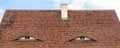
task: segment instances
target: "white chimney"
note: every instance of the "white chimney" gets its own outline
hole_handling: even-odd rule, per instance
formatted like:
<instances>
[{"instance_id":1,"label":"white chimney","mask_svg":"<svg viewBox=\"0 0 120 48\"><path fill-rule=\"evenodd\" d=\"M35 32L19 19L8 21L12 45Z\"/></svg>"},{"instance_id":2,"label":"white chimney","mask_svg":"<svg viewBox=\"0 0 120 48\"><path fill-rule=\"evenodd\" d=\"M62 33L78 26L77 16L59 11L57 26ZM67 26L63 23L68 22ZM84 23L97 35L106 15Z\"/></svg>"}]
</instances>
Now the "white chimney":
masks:
<instances>
[{"instance_id":1,"label":"white chimney","mask_svg":"<svg viewBox=\"0 0 120 48\"><path fill-rule=\"evenodd\" d=\"M61 7L61 16L62 20L67 20L68 18L68 13L67 4L62 4Z\"/></svg>"}]
</instances>

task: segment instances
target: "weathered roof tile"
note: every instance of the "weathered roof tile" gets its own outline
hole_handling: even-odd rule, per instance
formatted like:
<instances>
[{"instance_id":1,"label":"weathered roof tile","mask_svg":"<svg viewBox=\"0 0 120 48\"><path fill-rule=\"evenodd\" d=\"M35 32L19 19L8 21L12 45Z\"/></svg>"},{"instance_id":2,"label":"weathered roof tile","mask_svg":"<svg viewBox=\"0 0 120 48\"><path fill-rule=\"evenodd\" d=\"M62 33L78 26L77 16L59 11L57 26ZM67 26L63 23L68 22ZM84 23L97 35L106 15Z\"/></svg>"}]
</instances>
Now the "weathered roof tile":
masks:
<instances>
[{"instance_id":1,"label":"weathered roof tile","mask_svg":"<svg viewBox=\"0 0 120 48\"><path fill-rule=\"evenodd\" d=\"M68 20L62 20L61 18L61 14L60 10L7 10L2 20L0 28L1 29L0 34L1 39L0 46L2 46L2 48L20 48L18 47L27 48L39 48L37 47L46 48L71 48L69 47L76 48L81 48L79 47L86 48L90 47L95 48L119 48L120 40L120 23L116 15L114 10L69 10L68 13ZM23 42L11 41L17 38L23 36L31 36L44 41L45 42ZM87 36L96 40L98 42L92 42L86 43L78 41L68 42L68 41L77 37L79 36Z\"/></svg>"}]
</instances>

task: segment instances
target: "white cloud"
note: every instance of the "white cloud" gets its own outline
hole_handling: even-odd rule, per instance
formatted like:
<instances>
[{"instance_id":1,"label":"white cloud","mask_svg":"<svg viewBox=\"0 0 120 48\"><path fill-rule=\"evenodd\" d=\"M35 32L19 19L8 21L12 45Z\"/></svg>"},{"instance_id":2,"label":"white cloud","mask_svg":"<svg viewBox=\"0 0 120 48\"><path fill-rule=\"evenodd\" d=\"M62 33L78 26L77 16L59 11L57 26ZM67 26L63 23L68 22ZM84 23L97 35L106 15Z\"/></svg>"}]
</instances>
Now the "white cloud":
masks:
<instances>
[{"instance_id":1,"label":"white cloud","mask_svg":"<svg viewBox=\"0 0 120 48\"><path fill-rule=\"evenodd\" d=\"M54 4L55 8L59 8L60 6L60 4L68 4L70 0L54 0L52 1L56 4Z\"/></svg>"},{"instance_id":2,"label":"white cloud","mask_svg":"<svg viewBox=\"0 0 120 48\"><path fill-rule=\"evenodd\" d=\"M82 9L82 6L84 5L80 4L69 4L68 9L74 9L75 10Z\"/></svg>"},{"instance_id":3,"label":"white cloud","mask_svg":"<svg viewBox=\"0 0 120 48\"><path fill-rule=\"evenodd\" d=\"M96 0L92 0L90 1L92 6L99 7L107 9L115 9L120 8L120 6L118 6L120 3L119 4L120 0L100 0L94 1Z\"/></svg>"},{"instance_id":4,"label":"white cloud","mask_svg":"<svg viewBox=\"0 0 120 48\"><path fill-rule=\"evenodd\" d=\"M53 0L54 2L58 4L65 3L69 3L69 0Z\"/></svg>"},{"instance_id":5,"label":"white cloud","mask_svg":"<svg viewBox=\"0 0 120 48\"><path fill-rule=\"evenodd\" d=\"M0 7L0 13L2 13L2 9Z\"/></svg>"},{"instance_id":6,"label":"white cloud","mask_svg":"<svg viewBox=\"0 0 120 48\"><path fill-rule=\"evenodd\" d=\"M69 4L68 8L71 9L79 10L77 9L83 9L84 3L88 0L70 0L73 1Z\"/></svg>"},{"instance_id":7,"label":"white cloud","mask_svg":"<svg viewBox=\"0 0 120 48\"><path fill-rule=\"evenodd\" d=\"M52 0L55 2L60 2L60 0Z\"/></svg>"},{"instance_id":8,"label":"white cloud","mask_svg":"<svg viewBox=\"0 0 120 48\"><path fill-rule=\"evenodd\" d=\"M91 6L95 8L96 8L96 7L100 9L100 8L105 9L119 9L120 7L120 6L118 6L120 3L119 4L120 0L73 0L71 1L73 2L68 5L74 6L74 8L71 9L79 9L79 8L82 9L86 9L84 8L86 4L90 4L88 5ZM77 6L76 8L75 7L74 5L79 5L80 7ZM70 6L70 8L71 8L71 7Z\"/></svg>"}]
</instances>

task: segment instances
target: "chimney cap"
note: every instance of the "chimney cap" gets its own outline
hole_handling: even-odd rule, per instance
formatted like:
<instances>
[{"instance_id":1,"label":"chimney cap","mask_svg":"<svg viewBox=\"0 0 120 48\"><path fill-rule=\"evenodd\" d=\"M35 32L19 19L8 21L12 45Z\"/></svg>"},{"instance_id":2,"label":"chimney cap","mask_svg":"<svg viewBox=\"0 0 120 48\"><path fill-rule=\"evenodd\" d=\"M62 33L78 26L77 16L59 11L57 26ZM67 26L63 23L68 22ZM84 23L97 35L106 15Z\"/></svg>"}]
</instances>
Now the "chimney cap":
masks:
<instances>
[{"instance_id":1,"label":"chimney cap","mask_svg":"<svg viewBox=\"0 0 120 48\"><path fill-rule=\"evenodd\" d=\"M64 5L69 5L67 4L61 4L61 6Z\"/></svg>"},{"instance_id":2,"label":"chimney cap","mask_svg":"<svg viewBox=\"0 0 120 48\"><path fill-rule=\"evenodd\" d=\"M67 4L60 4L63 5L69 5Z\"/></svg>"}]
</instances>

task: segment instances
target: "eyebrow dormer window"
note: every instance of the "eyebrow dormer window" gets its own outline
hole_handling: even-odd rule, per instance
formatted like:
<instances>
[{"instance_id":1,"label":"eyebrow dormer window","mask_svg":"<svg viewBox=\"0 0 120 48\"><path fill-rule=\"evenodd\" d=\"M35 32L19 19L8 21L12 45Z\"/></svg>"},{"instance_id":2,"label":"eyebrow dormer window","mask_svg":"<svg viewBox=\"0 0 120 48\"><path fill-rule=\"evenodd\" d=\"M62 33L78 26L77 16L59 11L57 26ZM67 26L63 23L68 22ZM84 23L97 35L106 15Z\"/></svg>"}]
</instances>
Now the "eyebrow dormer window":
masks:
<instances>
[{"instance_id":1,"label":"eyebrow dormer window","mask_svg":"<svg viewBox=\"0 0 120 48\"><path fill-rule=\"evenodd\" d=\"M76 40L87 41L91 40L92 39L87 37L81 36L74 39Z\"/></svg>"},{"instance_id":2,"label":"eyebrow dormer window","mask_svg":"<svg viewBox=\"0 0 120 48\"><path fill-rule=\"evenodd\" d=\"M19 38L19 40L37 40L34 38L29 36L26 36Z\"/></svg>"},{"instance_id":3,"label":"eyebrow dormer window","mask_svg":"<svg viewBox=\"0 0 120 48\"><path fill-rule=\"evenodd\" d=\"M21 37L17 39L14 40L21 41L43 41L30 36L24 36L22 37Z\"/></svg>"},{"instance_id":4,"label":"eyebrow dormer window","mask_svg":"<svg viewBox=\"0 0 120 48\"><path fill-rule=\"evenodd\" d=\"M85 36L80 36L78 37L77 37L73 39L69 40L70 41L80 41L84 42L91 41L97 41L93 39Z\"/></svg>"}]
</instances>

